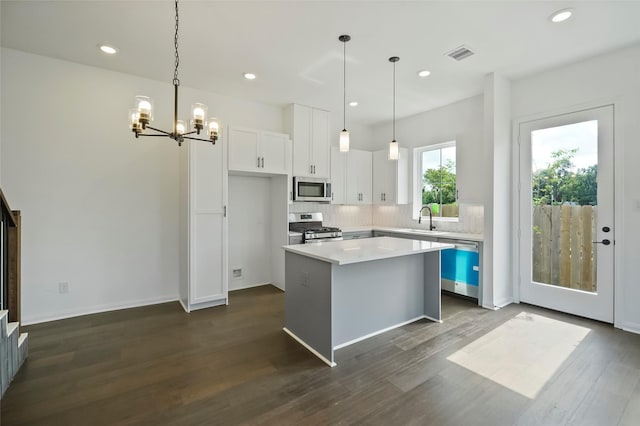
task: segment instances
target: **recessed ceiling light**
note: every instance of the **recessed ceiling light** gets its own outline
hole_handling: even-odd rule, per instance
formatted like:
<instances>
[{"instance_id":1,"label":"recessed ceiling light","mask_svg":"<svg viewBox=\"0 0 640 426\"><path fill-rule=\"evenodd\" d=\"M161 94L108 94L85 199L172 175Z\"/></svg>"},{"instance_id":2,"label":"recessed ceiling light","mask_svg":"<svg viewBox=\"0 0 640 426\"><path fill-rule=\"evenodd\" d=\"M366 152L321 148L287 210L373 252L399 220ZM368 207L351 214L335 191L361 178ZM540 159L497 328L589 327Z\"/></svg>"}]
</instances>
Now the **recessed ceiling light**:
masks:
<instances>
[{"instance_id":1,"label":"recessed ceiling light","mask_svg":"<svg viewBox=\"0 0 640 426\"><path fill-rule=\"evenodd\" d=\"M553 22L556 23L562 22L568 20L572 15L572 9L564 9L555 12L551 15L549 19Z\"/></svg>"},{"instance_id":2,"label":"recessed ceiling light","mask_svg":"<svg viewBox=\"0 0 640 426\"><path fill-rule=\"evenodd\" d=\"M101 51L106 54L111 55L115 54L117 53L117 49L115 47L105 44L99 44L98 46Z\"/></svg>"},{"instance_id":3,"label":"recessed ceiling light","mask_svg":"<svg viewBox=\"0 0 640 426\"><path fill-rule=\"evenodd\" d=\"M430 75L431 73L430 71L426 70L422 70L417 73L417 75L420 77L426 77Z\"/></svg>"},{"instance_id":4,"label":"recessed ceiling light","mask_svg":"<svg viewBox=\"0 0 640 426\"><path fill-rule=\"evenodd\" d=\"M358 105L358 102L356 101L353 101L349 102L349 105L350 107L354 107Z\"/></svg>"},{"instance_id":5,"label":"recessed ceiling light","mask_svg":"<svg viewBox=\"0 0 640 426\"><path fill-rule=\"evenodd\" d=\"M252 73L245 73L244 75L245 79L252 80L256 79L256 75Z\"/></svg>"}]
</instances>

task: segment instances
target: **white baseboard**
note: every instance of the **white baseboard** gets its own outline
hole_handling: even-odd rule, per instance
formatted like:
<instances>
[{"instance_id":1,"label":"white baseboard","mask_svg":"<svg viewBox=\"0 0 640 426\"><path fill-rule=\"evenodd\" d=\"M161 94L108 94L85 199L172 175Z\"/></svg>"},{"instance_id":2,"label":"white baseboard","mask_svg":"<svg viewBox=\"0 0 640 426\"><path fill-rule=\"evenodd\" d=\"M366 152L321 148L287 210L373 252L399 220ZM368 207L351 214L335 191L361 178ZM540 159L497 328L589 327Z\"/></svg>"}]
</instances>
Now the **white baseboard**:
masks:
<instances>
[{"instance_id":1,"label":"white baseboard","mask_svg":"<svg viewBox=\"0 0 640 426\"><path fill-rule=\"evenodd\" d=\"M623 331L630 332L636 334L640 334L640 324L631 323L627 323L623 325L622 324L621 328Z\"/></svg>"},{"instance_id":2,"label":"white baseboard","mask_svg":"<svg viewBox=\"0 0 640 426\"><path fill-rule=\"evenodd\" d=\"M326 358L318 352L297 336L292 332L285 327L282 329L299 343L321 360L331 367L335 367L337 364L334 362L332 362Z\"/></svg>"},{"instance_id":3,"label":"white baseboard","mask_svg":"<svg viewBox=\"0 0 640 426\"><path fill-rule=\"evenodd\" d=\"M272 284L268 282L266 283L259 283L251 284L239 287L229 288L229 291L241 290L246 289L263 286L267 285L271 285Z\"/></svg>"},{"instance_id":4,"label":"white baseboard","mask_svg":"<svg viewBox=\"0 0 640 426\"><path fill-rule=\"evenodd\" d=\"M426 316L427 315L421 315L414 318L391 326L374 332L360 337L344 343L334 346L333 349L336 350L350 345L383 333L402 326L412 323L421 319L428 319L437 322L442 322L441 320L437 320Z\"/></svg>"},{"instance_id":5,"label":"white baseboard","mask_svg":"<svg viewBox=\"0 0 640 426\"><path fill-rule=\"evenodd\" d=\"M154 298L136 300L122 303L99 305L80 309L76 309L65 311L54 312L39 316L25 316L22 321L22 325L30 325L81 316L105 312L132 308L178 301L179 299L178 295L173 295Z\"/></svg>"},{"instance_id":6,"label":"white baseboard","mask_svg":"<svg viewBox=\"0 0 640 426\"><path fill-rule=\"evenodd\" d=\"M196 310L204 309L217 306L226 305L228 304L228 298L222 298L224 299L219 299L211 301L199 303L197 304L192 304L191 303L190 308L187 312L192 312Z\"/></svg>"}]
</instances>

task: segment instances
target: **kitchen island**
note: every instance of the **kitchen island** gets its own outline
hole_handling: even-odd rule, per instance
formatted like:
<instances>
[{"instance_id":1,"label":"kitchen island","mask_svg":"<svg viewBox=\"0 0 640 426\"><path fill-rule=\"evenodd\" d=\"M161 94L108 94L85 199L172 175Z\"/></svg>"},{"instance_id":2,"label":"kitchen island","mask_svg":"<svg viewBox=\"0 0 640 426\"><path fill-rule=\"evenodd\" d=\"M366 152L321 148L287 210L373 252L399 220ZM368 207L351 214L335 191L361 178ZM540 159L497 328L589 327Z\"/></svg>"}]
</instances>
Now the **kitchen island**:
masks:
<instances>
[{"instance_id":1,"label":"kitchen island","mask_svg":"<svg viewBox=\"0 0 640 426\"><path fill-rule=\"evenodd\" d=\"M335 366L334 351L340 348L391 329L425 318L435 321L441 321L440 251L454 246L450 244L386 237L284 246L285 254L285 331L330 366Z\"/></svg>"}]
</instances>

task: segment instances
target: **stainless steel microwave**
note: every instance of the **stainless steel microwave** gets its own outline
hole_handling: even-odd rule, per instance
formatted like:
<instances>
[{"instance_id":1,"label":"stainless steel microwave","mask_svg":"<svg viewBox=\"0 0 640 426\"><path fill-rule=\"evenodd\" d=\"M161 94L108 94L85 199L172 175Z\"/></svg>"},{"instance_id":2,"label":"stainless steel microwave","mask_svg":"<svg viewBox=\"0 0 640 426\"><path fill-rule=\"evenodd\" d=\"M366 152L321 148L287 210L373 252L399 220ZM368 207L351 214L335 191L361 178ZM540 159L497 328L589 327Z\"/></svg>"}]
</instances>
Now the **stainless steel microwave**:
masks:
<instances>
[{"instance_id":1,"label":"stainless steel microwave","mask_svg":"<svg viewBox=\"0 0 640 426\"><path fill-rule=\"evenodd\" d=\"M300 177L293 177L293 201L318 202L331 202L331 184L329 179L322 178Z\"/></svg>"}]
</instances>

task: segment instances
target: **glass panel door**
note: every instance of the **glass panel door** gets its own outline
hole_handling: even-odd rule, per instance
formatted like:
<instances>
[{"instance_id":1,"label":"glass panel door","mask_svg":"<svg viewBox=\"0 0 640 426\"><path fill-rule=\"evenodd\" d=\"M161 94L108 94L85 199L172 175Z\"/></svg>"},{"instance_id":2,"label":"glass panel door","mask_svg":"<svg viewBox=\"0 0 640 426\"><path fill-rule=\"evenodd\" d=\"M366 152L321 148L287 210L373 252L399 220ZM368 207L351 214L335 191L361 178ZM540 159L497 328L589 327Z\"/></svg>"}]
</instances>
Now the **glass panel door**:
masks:
<instances>
[{"instance_id":1,"label":"glass panel door","mask_svg":"<svg viewBox=\"0 0 640 426\"><path fill-rule=\"evenodd\" d=\"M522 301L608 322L613 320L613 109L609 106L520 124L521 186L520 190L521 274L520 292Z\"/></svg>"}]
</instances>

